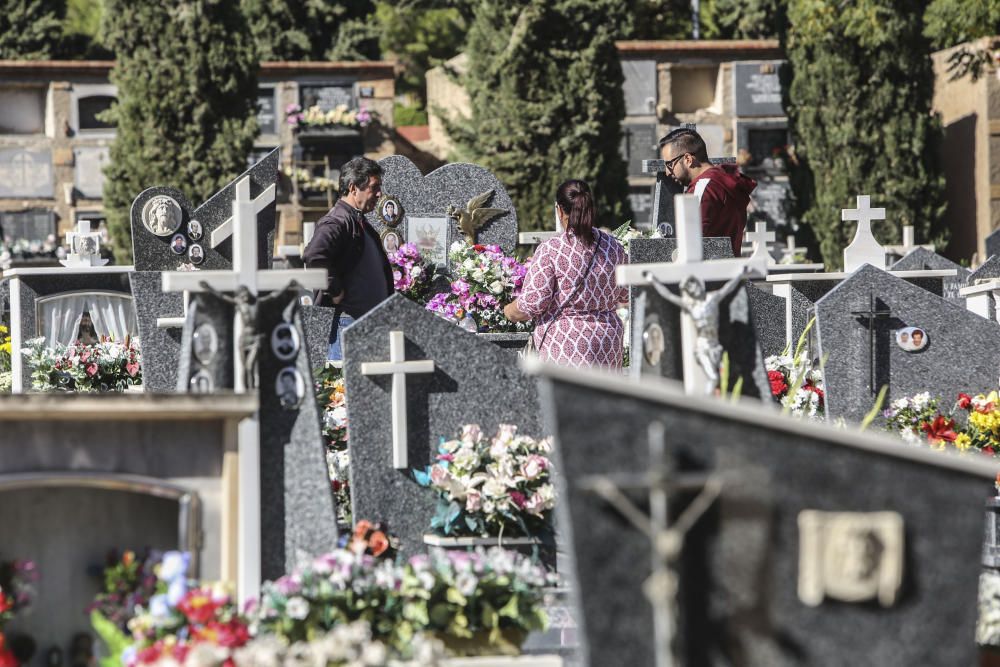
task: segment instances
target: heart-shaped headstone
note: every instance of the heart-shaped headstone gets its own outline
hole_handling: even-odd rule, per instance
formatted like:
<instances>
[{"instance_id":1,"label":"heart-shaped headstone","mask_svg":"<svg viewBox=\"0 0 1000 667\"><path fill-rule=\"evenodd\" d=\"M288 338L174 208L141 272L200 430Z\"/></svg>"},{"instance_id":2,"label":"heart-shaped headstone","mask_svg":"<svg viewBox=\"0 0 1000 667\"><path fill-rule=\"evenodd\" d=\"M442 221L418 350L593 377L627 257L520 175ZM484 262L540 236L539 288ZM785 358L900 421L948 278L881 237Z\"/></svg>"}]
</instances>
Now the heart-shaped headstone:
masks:
<instances>
[{"instance_id":1,"label":"heart-shaped headstone","mask_svg":"<svg viewBox=\"0 0 1000 667\"><path fill-rule=\"evenodd\" d=\"M455 163L445 165L425 176L414 163L404 156L392 155L379 161L384 170L382 191L386 195L398 198L404 210L406 219L419 218L445 218L449 207L464 209L472 199L491 191L493 195L483 206L494 209L501 209L506 212L485 223L477 232L476 239L477 243L498 245L508 254L513 252L517 242L518 229L517 214L504 186L488 169L475 164ZM456 220L449 219L449 244L463 237ZM374 213L369 213L368 220L381 233L385 227Z\"/></svg>"}]
</instances>

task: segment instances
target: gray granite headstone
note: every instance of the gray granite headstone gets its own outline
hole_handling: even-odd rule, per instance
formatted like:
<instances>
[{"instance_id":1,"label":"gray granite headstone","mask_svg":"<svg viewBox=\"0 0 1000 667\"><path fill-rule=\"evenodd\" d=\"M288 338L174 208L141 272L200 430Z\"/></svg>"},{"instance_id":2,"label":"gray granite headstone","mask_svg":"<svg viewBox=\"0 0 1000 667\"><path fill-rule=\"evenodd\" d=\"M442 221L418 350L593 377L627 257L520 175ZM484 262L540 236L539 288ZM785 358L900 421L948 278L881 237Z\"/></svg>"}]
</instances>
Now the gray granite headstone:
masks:
<instances>
[{"instance_id":1,"label":"gray granite headstone","mask_svg":"<svg viewBox=\"0 0 1000 667\"><path fill-rule=\"evenodd\" d=\"M232 267L232 236L213 249L210 242L211 233L231 217L236 184L246 176L250 178L250 197L257 198L263 190L277 182L278 148L262 158L237 178L196 208L175 188L155 187L145 190L135 199L131 208L131 223L134 265L138 271L175 271L180 264L191 262L187 254L176 254L171 248L172 239L179 233L184 239L186 249L197 243L203 248L204 260L197 268L207 270L226 270ZM149 200L161 195L170 197L176 201L181 211L181 223L174 233L162 236L152 233L143 222L143 212ZM276 225L276 204L272 202L258 213L257 220L258 268L267 269L271 266ZM195 219L201 226L200 236L192 231L191 223Z\"/></svg>"},{"instance_id":2,"label":"gray granite headstone","mask_svg":"<svg viewBox=\"0 0 1000 667\"><path fill-rule=\"evenodd\" d=\"M959 294L960 289L964 287L970 274L970 270L932 251L922 247L917 247L890 267L894 271L925 270L934 270L953 269L957 271L957 275L943 279L943 294L944 298L963 304L966 299Z\"/></svg>"},{"instance_id":3,"label":"gray granite headstone","mask_svg":"<svg viewBox=\"0 0 1000 667\"><path fill-rule=\"evenodd\" d=\"M733 87L735 107L735 115L742 117L762 116L767 117L784 116L782 104L782 91L779 72L783 64L782 60L768 62L738 62L733 64Z\"/></svg>"},{"instance_id":4,"label":"gray granite headstone","mask_svg":"<svg viewBox=\"0 0 1000 667\"><path fill-rule=\"evenodd\" d=\"M791 303L786 305L790 323L791 337L790 342L794 345L799 339L809 322L815 315L815 304L825 295L837 286L839 282L835 280L818 280L797 280L789 282L789 288ZM943 278L914 277L904 279L909 283L919 287L937 296L943 296Z\"/></svg>"},{"instance_id":5,"label":"gray granite headstone","mask_svg":"<svg viewBox=\"0 0 1000 667\"><path fill-rule=\"evenodd\" d=\"M308 353L310 358L311 368L315 370L323 368L328 358L329 338L335 316L335 309L321 306L304 306L299 310L308 346Z\"/></svg>"},{"instance_id":6,"label":"gray granite headstone","mask_svg":"<svg viewBox=\"0 0 1000 667\"><path fill-rule=\"evenodd\" d=\"M969 274L965 284L969 286L995 279L1000 278L1000 256L996 255L992 255L977 268Z\"/></svg>"},{"instance_id":7,"label":"gray granite headstone","mask_svg":"<svg viewBox=\"0 0 1000 667\"><path fill-rule=\"evenodd\" d=\"M136 309L143 360L143 389L147 392L171 392L176 390L178 374L178 364L181 353L181 336L183 327L161 328L157 326L157 319L167 317L184 317L183 294L162 292L161 272L142 271L130 274L129 279Z\"/></svg>"},{"instance_id":8,"label":"gray granite headstone","mask_svg":"<svg viewBox=\"0 0 1000 667\"><path fill-rule=\"evenodd\" d=\"M485 207L502 209L507 212L485 224L479 231L476 238L478 243L499 245L507 254L513 253L518 237L518 223L516 210L503 184L487 168L467 163L450 163L424 176L416 165L404 156L392 155L379 161L384 170L382 190L385 195L397 197L403 206L406 218L444 218L449 205L464 209L470 200L489 191L494 193ZM449 244L463 238L456 222L450 219ZM367 216L369 221L380 233L384 228L373 212Z\"/></svg>"},{"instance_id":9,"label":"gray granite headstone","mask_svg":"<svg viewBox=\"0 0 1000 667\"><path fill-rule=\"evenodd\" d=\"M233 329L234 306L218 296L208 293L192 294L181 337L176 390L181 393L199 393L208 394L234 390ZM199 341L193 340L197 331Z\"/></svg>"},{"instance_id":10,"label":"gray granite headstone","mask_svg":"<svg viewBox=\"0 0 1000 667\"><path fill-rule=\"evenodd\" d=\"M408 415L408 467L422 470L435 460L440 438L454 438L465 424L478 423L486 433L495 433L500 423L516 424L522 434L539 437L541 429L535 383L521 373L511 353L483 340L397 294L380 304L344 331L345 367L348 418L351 430L351 486L354 518L386 521L391 532L399 536L403 555L422 551L422 535L429 531L436 504L434 493L413 481L411 470L395 470L392 464L392 427L390 400L393 379L389 376L368 376L361 373L362 363L388 361L390 331L404 332L406 360L434 360L435 372L426 374L409 374L405 377Z\"/></svg>"},{"instance_id":11,"label":"gray granite headstone","mask_svg":"<svg viewBox=\"0 0 1000 667\"><path fill-rule=\"evenodd\" d=\"M975 625L984 497L990 494L996 467L982 459L952 457L907 446L890 437L835 429L762 412L752 404L731 405L683 395L677 387L655 378L638 383L597 372L582 372L548 366L542 369L541 395L545 417L556 432L555 464L560 468L557 520L572 546L570 565L562 570L576 594L582 667L656 664L652 608L645 595L653 557L650 539L582 484L587 476L656 474L651 468L648 431L654 420L666 427L665 459L679 473L720 475L722 492L686 533L676 571L679 580L677 664L706 666L763 665L774 667L845 665L976 665ZM856 603L833 599L829 587L817 605L803 603L798 588L802 562L818 566L817 559L801 554L800 512L809 510L843 513L896 512L903 521L902 582L890 607L868 598ZM690 504L695 492L674 489L668 493L671 522ZM831 539L823 562L846 546L879 546L873 535L862 530L863 543ZM648 511L648 491L625 490L643 514Z\"/></svg>"},{"instance_id":12,"label":"gray granite headstone","mask_svg":"<svg viewBox=\"0 0 1000 667\"><path fill-rule=\"evenodd\" d=\"M651 288L634 286L630 290L633 306L631 315L633 338L630 362L634 368L637 364L642 372L679 380L683 378L681 355L680 312L678 308L661 297ZM767 396L767 380L747 290L738 290L721 305L720 341L729 355L731 386L739 378L743 378L743 394L750 396ZM671 262L677 246L675 238L634 239L630 242L629 253L630 263ZM646 357L640 344L642 334L648 325L655 322L663 332L663 352L655 366ZM732 258L732 247L729 238L704 238L703 243L703 256L705 260ZM646 295L642 309L635 308L637 299L642 294ZM719 289L724 283L709 283L706 287L710 290ZM642 319L638 316L641 309Z\"/></svg>"},{"instance_id":13,"label":"gray granite headstone","mask_svg":"<svg viewBox=\"0 0 1000 667\"><path fill-rule=\"evenodd\" d=\"M1000 256L996 255L992 255L966 278L966 286L970 286L996 279L1000 279ZM996 304L994 299L987 299L987 315L988 319L996 319Z\"/></svg>"},{"instance_id":14,"label":"gray granite headstone","mask_svg":"<svg viewBox=\"0 0 1000 667\"><path fill-rule=\"evenodd\" d=\"M1000 255L1000 228L992 232L986 237L985 241L986 255L988 256Z\"/></svg>"},{"instance_id":15,"label":"gray granite headstone","mask_svg":"<svg viewBox=\"0 0 1000 667\"><path fill-rule=\"evenodd\" d=\"M260 395L262 574L265 579L278 578L303 562L335 549L338 541L335 504L329 478L320 424L321 416L315 399L309 338L296 307L298 293L291 291L263 298L258 307L258 324L262 337L259 361ZM292 359L282 359L273 343L273 332L283 325L291 325L298 336L298 351ZM293 406L291 399L284 407L282 400L295 394L299 402Z\"/></svg>"},{"instance_id":16,"label":"gray granite headstone","mask_svg":"<svg viewBox=\"0 0 1000 667\"><path fill-rule=\"evenodd\" d=\"M765 357L781 354L787 346L786 340L785 321L786 311L784 299L751 283L747 289L757 337L762 351Z\"/></svg>"},{"instance_id":17,"label":"gray granite headstone","mask_svg":"<svg viewBox=\"0 0 1000 667\"><path fill-rule=\"evenodd\" d=\"M948 403L962 391L974 394L996 386L1000 363L1000 324L968 311L962 306L944 299L869 265L865 265L816 303L818 341L821 354L825 359L826 408L828 417L859 421L873 408L878 388L889 386L886 402L926 391ZM924 331L926 345L918 351L907 351L898 344L895 332L908 327L916 327ZM870 304L877 310L887 310L887 315L871 318L854 313L868 312ZM874 378L870 370L869 360L874 362ZM869 325L874 327L874 337L870 337Z\"/></svg>"}]
</instances>

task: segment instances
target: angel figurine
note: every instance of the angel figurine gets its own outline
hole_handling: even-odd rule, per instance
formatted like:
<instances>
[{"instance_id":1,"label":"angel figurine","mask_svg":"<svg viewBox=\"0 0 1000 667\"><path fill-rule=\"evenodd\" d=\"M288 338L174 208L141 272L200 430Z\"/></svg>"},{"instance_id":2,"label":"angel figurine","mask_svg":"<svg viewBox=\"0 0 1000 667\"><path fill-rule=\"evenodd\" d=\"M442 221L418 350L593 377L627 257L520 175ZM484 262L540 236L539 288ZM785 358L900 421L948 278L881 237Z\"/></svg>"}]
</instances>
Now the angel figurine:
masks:
<instances>
[{"instance_id":1,"label":"angel figurine","mask_svg":"<svg viewBox=\"0 0 1000 667\"><path fill-rule=\"evenodd\" d=\"M740 274L730 280L721 288L715 291L708 292L703 281L695 276L689 276L680 285L680 298L672 293L666 285L657 280L648 271L644 276L658 294L690 316L694 324L696 332L695 356L707 379L705 390L706 395L712 395L717 387L720 379L720 367L724 350L719 340L720 303L736 289L753 271L745 264Z\"/></svg>"}]
</instances>

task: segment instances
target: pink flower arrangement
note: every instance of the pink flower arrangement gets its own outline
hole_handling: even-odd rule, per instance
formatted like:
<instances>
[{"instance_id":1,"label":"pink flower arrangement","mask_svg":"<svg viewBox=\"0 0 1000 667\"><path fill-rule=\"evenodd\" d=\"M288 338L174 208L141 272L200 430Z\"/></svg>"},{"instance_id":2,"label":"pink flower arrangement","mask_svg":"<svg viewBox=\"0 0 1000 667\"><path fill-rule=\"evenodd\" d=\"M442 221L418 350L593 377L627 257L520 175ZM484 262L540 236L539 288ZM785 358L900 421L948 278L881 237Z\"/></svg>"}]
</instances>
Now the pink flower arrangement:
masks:
<instances>
[{"instance_id":1,"label":"pink flower arrangement","mask_svg":"<svg viewBox=\"0 0 1000 667\"><path fill-rule=\"evenodd\" d=\"M489 536L504 534L538 535L551 530L551 512L555 503L555 493L551 480L550 439L538 440L517 434L516 426L501 425L496 436L487 439L477 425L466 425L458 439L444 442L439 446L437 462L423 471L412 471L417 482L434 490L440 499L438 509L431 526L445 535L466 535Z\"/></svg>"},{"instance_id":2,"label":"pink flower arrangement","mask_svg":"<svg viewBox=\"0 0 1000 667\"><path fill-rule=\"evenodd\" d=\"M93 345L85 345L78 342L66 347L60 346L53 348L47 347L44 337L27 341L27 347L22 350L31 369L32 388L37 391L61 390L83 392L121 392L130 386L142 383L141 352L136 339L127 338L123 344L107 338Z\"/></svg>"},{"instance_id":3,"label":"pink flower arrangement","mask_svg":"<svg viewBox=\"0 0 1000 667\"><path fill-rule=\"evenodd\" d=\"M414 301L423 304L427 304L427 298L435 273L435 268L431 263L424 259L416 245L412 243L405 243L396 252L391 253L388 257L392 270L395 290Z\"/></svg>"},{"instance_id":4,"label":"pink flower arrangement","mask_svg":"<svg viewBox=\"0 0 1000 667\"><path fill-rule=\"evenodd\" d=\"M531 324L513 323L503 315L503 306L516 298L520 293L527 270L527 266L508 256L496 245L471 245L460 241L453 244L449 253L454 279L448 292L435 295L427 304L427 309L457 323L463 323L471 319L478 331L495 332L528 331Z\"/></svg>"}]
</instances>

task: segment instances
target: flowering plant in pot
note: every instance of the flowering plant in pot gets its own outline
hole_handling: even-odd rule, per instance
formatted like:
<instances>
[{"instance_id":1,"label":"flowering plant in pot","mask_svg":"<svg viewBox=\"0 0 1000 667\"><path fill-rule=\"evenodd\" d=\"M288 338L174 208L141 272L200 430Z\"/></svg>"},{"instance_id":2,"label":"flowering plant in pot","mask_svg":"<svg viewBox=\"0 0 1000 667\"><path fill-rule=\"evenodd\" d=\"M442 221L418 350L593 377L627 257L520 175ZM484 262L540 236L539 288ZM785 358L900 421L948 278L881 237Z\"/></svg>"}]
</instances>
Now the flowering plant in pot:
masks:
<instances>
[{"instance_id":1,"label":"flowering plant in pot","mask_svg":"<svg viewBox=\"0 0 1000 667\"><path fill-rule=\"evenodd\" d=\"M529 323L513 323L503 315L503 306L516 298L520 293L528 266L505 254L499 246L493 245L469 244L463 241L456 241L451 247L449 254L453 279L450 286L450 291L437 294L427 303L426 308L439 315L472 330L491 333L518 332L529 332L533 326Z\"/></svg>"},{"instance_id":2,"label":"flowering plant in pot","mask_svg":"<svg viewBox=\"0 0 1000 667\"><path fill-rule=\"evenodd\" d=\"M418 483L433 490L438 497L438 509L431 523L432 530L443 536L551 536L555 493L551 478L550 438L537 439L517 434L517 427L510 425L500 425L497 434L491 438L485 436L479 425L464 425L459 438L440 443L436 462L424 470L413 470L413 476Z\"/></svg>"}]
</instances>

